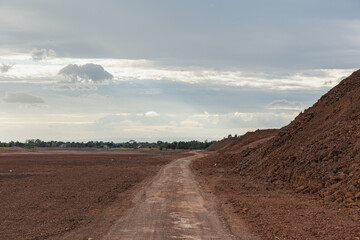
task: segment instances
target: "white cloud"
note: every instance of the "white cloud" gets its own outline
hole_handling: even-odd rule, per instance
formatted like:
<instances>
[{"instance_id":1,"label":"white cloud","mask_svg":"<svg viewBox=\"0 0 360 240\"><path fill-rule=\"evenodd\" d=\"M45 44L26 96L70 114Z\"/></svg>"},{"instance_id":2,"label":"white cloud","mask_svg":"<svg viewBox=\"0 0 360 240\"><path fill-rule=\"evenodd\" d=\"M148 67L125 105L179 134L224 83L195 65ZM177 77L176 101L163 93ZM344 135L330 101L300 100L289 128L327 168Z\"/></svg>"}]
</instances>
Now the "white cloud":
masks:
<instances>
[{"instance_id":1,"label":"white cloud","mask_svg":"<svg viewBox=\"0 0 360 240\"><path fill-rule=\"evenodd\" d=\"M238 118L244 121L252 121L254 117L254 113L247 113L239 112L235 112L233 115L235 119Z\"/></svg>"},{"instance_id":2,"label":"white cloud","mask_svg":"<svg viewBox=\"0 0 360 240\"><path fill-rule=\"evenodd\" d=\"M180 121L179 126L179 127L184 128L199 128L203 127L203 124L201 122L197 121L186 120L184 121Z\"/></svg>"},{"instance_id":3,"label":"white cloud","mask_svg":"<svg viewBox=\"0 0 360 240\"><path fill-rule=\"evenodd\" d=\"M148 117L155 117L160 116L160 114L156 112L152 111L149 111L145 113L145 116Z\"/></svg>"},{"instance_id":4,"label":"white cloud","mask_svg":"<svg viewBox=\"0 0 360 240\"><path fill-rule=\"evenodd\" d=\"M148 95L157 95L161 93L161 91L157 89L155 90L148 90L141 92L141 94Z\"/></svg>"},{"instance_id":5,"label":"white cloud","mask_svg":"<svg viewBox=\"0 0 360 240\"><path fill-rule=\"evenodd\" d=\"M41 103L39 104L45 103L43 99L39 97L35 96L26 93L20 92L16 92L18 93L7 93L3 100L4 101L8 103L23 103L30 104L37 103L35 104Z\"/></svg>"},{"instance_id":6,"label":"white cloud","mask_svg":"<svg viewBox=\"0 0 360 240\"><path fill-rule=\"evenodd\" d=\"M213 128L262 128L266 128L281 127L287 124L297 116L298 112L234 112L211 114L206 112L203 114L197 114L192 116L188 118L188 121L197 121L203 124L206 129Z\"/></svg>"},{"instance_id":7,"label":"white cloud","mask_svg":"<svg viewBox=\"0 0 360 240\"><path fill-rule=\"evenodd\" d=\"M35 63L22 55L13 55L11 56L1 56L0 59L7 64L16 64L16 70L9 71L5 76L11 78L13 82L18 81L34 82L35 83L42 82L46 79L55 82L64 81L64 75L66 82L87 84L92 83L101 83L107 80L112 80L113 83L124 81L128 81L139 80L143 81L152 80L158 80L191 83L200 83L257 88L280 90L315 89L335 86L343 77L351 74L356 69L305 69L298 71L293 70L277 72L272 71L256 72L246 71L239 69L226 70L220 69L185 67L170 67L158 62L148 60L112 59L70 58L51 58L45 62ZM150 89L143 92L144 95L159 94L159 89Z\"/></svg>"}]
</instances>

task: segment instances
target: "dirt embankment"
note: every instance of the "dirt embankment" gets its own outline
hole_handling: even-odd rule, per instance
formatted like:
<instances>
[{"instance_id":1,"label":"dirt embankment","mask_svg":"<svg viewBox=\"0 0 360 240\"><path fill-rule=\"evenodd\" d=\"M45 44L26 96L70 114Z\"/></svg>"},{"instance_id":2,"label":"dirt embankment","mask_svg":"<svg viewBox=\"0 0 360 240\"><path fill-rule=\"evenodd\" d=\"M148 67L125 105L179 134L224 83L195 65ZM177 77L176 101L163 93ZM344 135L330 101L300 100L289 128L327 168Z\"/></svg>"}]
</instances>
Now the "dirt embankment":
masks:
<instances>
[{"instance_id":1,"label":"dirt embankment","mask_svg":"<svg viewBox=\"0 0 360 240\"><path fill-rule=\"evenodd\" d=\"M206 150L209 151L215 151L223 153L232 153L241 151L245 149L246 148L253 148L267 140L268 140L275 136L279 131L278 129L265 129L263 130L257 130L253 132L249 132L241 136L237 137L229 137L214 143L209 146Z\"/></svg>"},{"instance_id":2,"label":"dirt embankment","mask_svg":"<svg viewBox=\"0 0 360 240\"><path fill-rule=\"evenodd\" d=\"M319 101L299 115L292 123L281 129L278 135L252 153L246 156L241 156L241 163L234 165L231 172L242 175L254 175L278 186L289 186L299 192L314 194L341 205L348 206L360 207L360 88L360 71L357 71L323 96Z\"/></svg>"},{"instance_id":3,"label":"dirt embankment","mask_svg":"<svg viewBox=\"0 0 360 240\"><path fill-rule=\"evenodd\" d=\"M53 239L64 234L71 235L70 239L86 239L90 237L97 239L105 233L115 219L122 215L124 210L130 207L130 201L134 188L147 179L151 179L162 166L177 158L189 155L183 152L150 153L128 152L68 152L38 152L25 154L21 153L0 153L0 239ZM77 233L76 229L83 229Z\"/></svg>"},{"instance_id":4,"label":"dirt embankment","mask_svg":"<svg viewBox=\"0 0 360 240\"><path fill-rule=\"evenodd\" d=\"M277 237L281 239L359 239L360 233L360 99L360 71L357 71L323 96L318 102L295 118L289 125L284 127L273 137L266 138L258 136L249 141L245 141L245 137L239 141L243 143L237 146L229 144L212 156L195 162L193 167L203 181L210 186L214 192L223 202L223 209L236 219L244 218L251 227L266 239L273 239Z\"/></svg>"},{"instance_id":5,"label":"dirt embankment","mask_svg":"<svg viewBox=\"0 0 360 240\"><path fill-rule=\"evenodd\" d=\"M242 226L247 226L251 232L263 239L317 239L327 240L350 239L360 239L355 237L360 236L360 222L359 211L354 208L344 207L332 202L326 201L319 197L313 194L297 192L291 189L280 187L252 176L241 176L228 171L237 159L235 155L223 156L215 153L211 156L197 160L192 165L192 169L196 174L201 185L212 193L218 198L222 214L231 227L232 232L241 238L242 234Z\"/></svg>"},{"instance_id":6,"label":"dirt embankment","mask_svg":"<svg viewBox=\"0 0 360 240\"><path fill-rule=\"evenodd\" d=\"M234 137L230 137L228 138L224 138L223 140L215 142L209 146L206 150L209 151L219 151L225 149L230 146L235 142L236 138Z\"/></svg>"}]
</instances>

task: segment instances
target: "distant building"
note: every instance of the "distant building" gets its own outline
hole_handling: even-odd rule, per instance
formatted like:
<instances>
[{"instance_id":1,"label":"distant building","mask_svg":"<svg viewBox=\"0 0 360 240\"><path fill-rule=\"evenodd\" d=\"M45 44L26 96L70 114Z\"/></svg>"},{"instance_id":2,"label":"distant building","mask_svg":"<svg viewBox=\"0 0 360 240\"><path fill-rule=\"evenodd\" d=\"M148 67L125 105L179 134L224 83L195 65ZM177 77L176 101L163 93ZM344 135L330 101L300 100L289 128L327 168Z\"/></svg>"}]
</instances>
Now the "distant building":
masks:
<instances>
[{"instance_id":1,"label":"distant building","mask_svg":"<svg viewBox=\"0 0 360 240\"><path fill-rule=\"evenodd\" d=\"M109 146L108 145L104 145L103 148L109 148Z\"/></svg>"}]
</instances>

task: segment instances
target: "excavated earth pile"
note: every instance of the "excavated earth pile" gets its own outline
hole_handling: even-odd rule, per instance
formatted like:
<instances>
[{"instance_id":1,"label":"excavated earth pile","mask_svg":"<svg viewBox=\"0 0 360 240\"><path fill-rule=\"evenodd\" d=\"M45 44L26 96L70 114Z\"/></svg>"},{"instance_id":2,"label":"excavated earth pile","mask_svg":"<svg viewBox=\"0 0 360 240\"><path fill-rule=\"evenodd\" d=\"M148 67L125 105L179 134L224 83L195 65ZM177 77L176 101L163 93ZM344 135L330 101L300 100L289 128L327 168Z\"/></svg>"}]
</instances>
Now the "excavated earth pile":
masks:
<instances>
[{"instance_id":1,"label":"excavated earth pile","mask_svg":"<svg viewBox=\"0 0 360 240\"><path fill-rule=\"evenodd\" d=\"M251 154L245 153L231 171L235 173L255 175L277 185L289 185L302 193L314 193L328 200L343 204L360 206L360 71L357 71L323 96L310 108L301 113L287 126L281 129L277 136L272 139Z\"/></svg>"},{"instance_id":2,"label":"excavated earth pile","mask_svg":"<svg viewBox=\"0 0 360 240\"><path fill-rule=\"evenodd\" d=\"M259 131L247 134L237 139L230 140L209 157L195 161L192 166L204 185L208 185L213 193L219 197L222 207L230 222L242 219L249 225L251 229L265 239L272 239L276 238L285 239L360 239L360 69L341 82L318 100L314 105L298 115L290 124L278 130Z\"/></svg>"},{"instance_id":3,"label":"excavated earth pile","mask_svg":"<svg viewBox=\"0 0 360 240\"><path fill-rule=\"evenodd\" d=\"M232 153L241 151L248 147L253 147L258 145L263 142L270 139L275 136L278 132L280 130L276 129L266 129L264 130L257 130L254 132L249 132L241 136L237 137L229 137L217 142L215 142L209 146L206 150L209 151L215 151L223 153ZM252 146L247 145L252 144Z\"/></svg>"}]
</instances>

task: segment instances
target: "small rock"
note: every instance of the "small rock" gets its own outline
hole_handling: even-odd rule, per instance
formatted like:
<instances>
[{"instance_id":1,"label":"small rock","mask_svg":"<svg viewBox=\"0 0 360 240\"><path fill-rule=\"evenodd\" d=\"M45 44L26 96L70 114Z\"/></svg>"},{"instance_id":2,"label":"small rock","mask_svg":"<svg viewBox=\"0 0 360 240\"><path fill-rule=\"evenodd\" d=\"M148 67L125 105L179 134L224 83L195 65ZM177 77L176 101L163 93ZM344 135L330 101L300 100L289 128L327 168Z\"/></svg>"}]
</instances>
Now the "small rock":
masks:
<instances>
[{"instance_id":1,"label":"small rock","mask_svg":"<svg viewBox=\"0 0 360 240\"><path fill-rule=\"evenodd\" d=\"M303 185L296 188L297 191L301 191L305 189L305 186Z\"/></svg>"},{"instance_id":2,"label":"small rock","mask_svg":"<svg viewBox=\"0 0 360 240\"><path fill-rule=\"evenodd\" d=\"M332 202L333 200L333 198L330 194L329 196L325 196L324 200L327 201L331 202L330 201Z\"/></svg>"},{"instance_id":3,"label":"small rock","mask_svg":"<svg viewBox=\"0 0 360 240\"><path fill-rule=\"evenodd\" d=\"M358 192L355 196L355 198L360 198L360 192Z\"/></svg>"},{"instance_id":4,"label":"small rock","mask_svg":"<svg viewBox=\"0 0 360 240\"><path fill-rule=\"evenodd\" d=\"M337 183L332 185L331 188L331 189L335 189L339 187L341 184L341 182L339 182Z\"/></svg>"},{"instance_id":5,"label":"small rock","mask_svg":"<svg viewBox=\"0 0 360 240\"><path fill-rule=\"evenodd\" d=\"M347 192L345 195L346 198L352 198L353 196L354 195L350 192Z\"/></svg>"},{"instance_id":6,"label":"small rock","mask_svg":"<svg viewBox=\"0 0 360 240\"><path fill-rule=\"evenodd\" d=\"M323 196L324 194L324 197L330 196L331 195L331 191L327 191L325 192L324 192Z\"/></svg>"}]
</instances>

